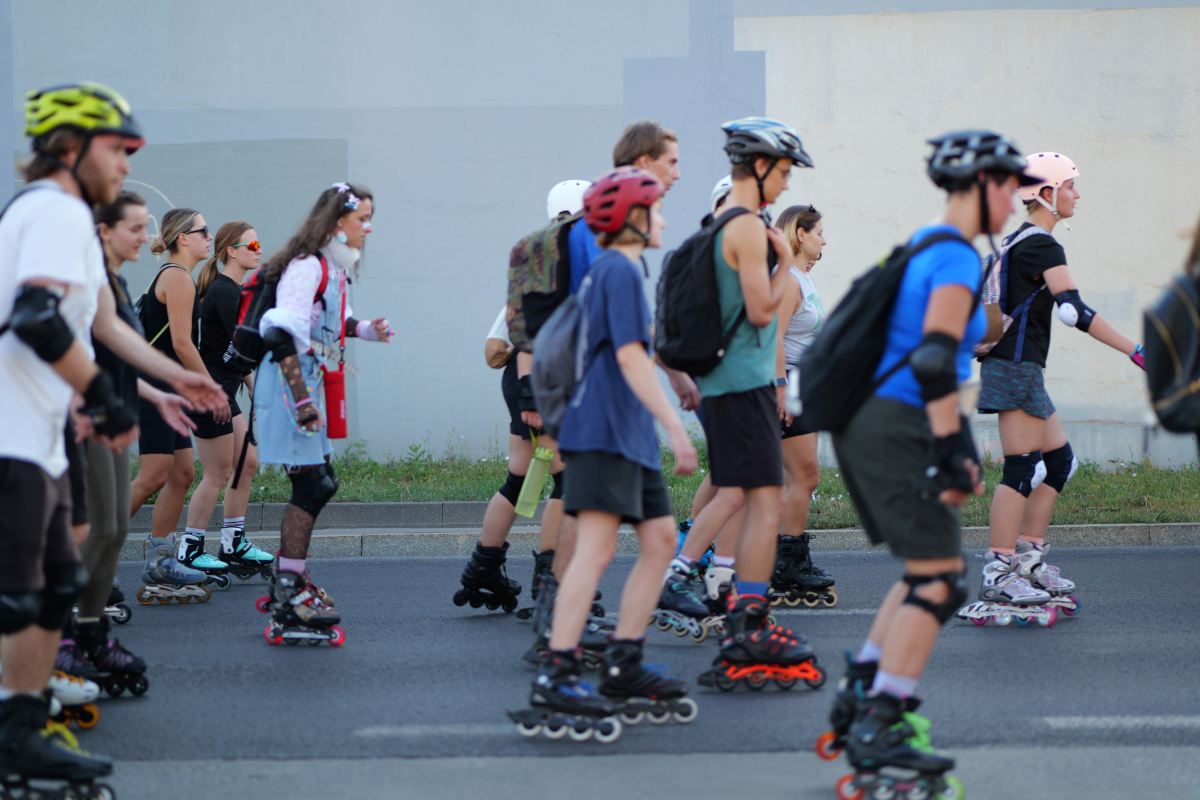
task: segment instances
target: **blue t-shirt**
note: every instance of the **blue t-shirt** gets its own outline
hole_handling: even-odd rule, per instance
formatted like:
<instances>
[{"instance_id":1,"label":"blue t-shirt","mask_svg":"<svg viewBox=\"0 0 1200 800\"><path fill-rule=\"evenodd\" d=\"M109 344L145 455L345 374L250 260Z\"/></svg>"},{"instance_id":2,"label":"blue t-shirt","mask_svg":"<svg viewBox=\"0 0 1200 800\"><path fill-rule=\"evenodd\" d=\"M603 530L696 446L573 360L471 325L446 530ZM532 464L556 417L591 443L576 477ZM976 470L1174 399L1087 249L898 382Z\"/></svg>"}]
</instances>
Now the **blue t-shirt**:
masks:
<instances>
[{"instance_id":1,"label":"blue t-shirt","mask_svg":"<svg viewBox=\"0 0 1200 800\"><path fill-rule=\"evenodd\" d=\"M580 219L573 224L568 234L568 247L570 272L569 293L574 295L578 290L580 285L589 268L593 263L604 251L598 244L594 235L584 220Z\"/></svg>"},{"instance_id":2,"label":"blue t-shirt","mask_svg":"<svg viewBox=\"0 0 1200 800\"><path fill-rule=\"evenodd\" d=\"M959 284L976 293L981 281L981 262L976 250L959 242L948 241L935 244L911 259L904 277L889 321L887 347L875 375L876 379L916 348L924 337L924 321L930 297L935 289L948 284ZM970 378L974 348L986 333L987 322L984 308L979 304L970 320L956 355L956 370L960 383ZM916 407L924 407L920 385L913 375L911 367L904 365L875 391L876 396L894 399ZM950 225L938 224L921 228L910 240L916 243L935 231L956 231Z\"/></svg>"},{"instance_id":3,"label":"blue t-shirt","mask_svg":"<svg viewBox=\"0 0 1200 800\"><path fill-rule=\"evenodd\" d=\"M604 452L618 455L647 469L660 470L659 444L652 416L633 393L625 381L615 356L616 350L632 342L640 342L650 351L652 318L643 290L641 274L637 266L618 251L608 249L592 263L589 272L592 281L582 299L587 318L587 372L572 396L564 417L559 443L562 452Z\"/></svg>"}]
</instances>

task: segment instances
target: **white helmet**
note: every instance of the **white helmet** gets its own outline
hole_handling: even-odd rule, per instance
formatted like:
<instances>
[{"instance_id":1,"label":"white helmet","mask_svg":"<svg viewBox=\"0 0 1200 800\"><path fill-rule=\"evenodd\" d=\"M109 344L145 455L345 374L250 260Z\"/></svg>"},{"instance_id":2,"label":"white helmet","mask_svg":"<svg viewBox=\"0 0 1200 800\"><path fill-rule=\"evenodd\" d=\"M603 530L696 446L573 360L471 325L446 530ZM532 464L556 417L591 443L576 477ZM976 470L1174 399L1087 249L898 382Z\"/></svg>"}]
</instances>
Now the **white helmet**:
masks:
<instances>
[{"instance_id":1,"label":"white helmet","mask_svg":"<svg viewBox=\"0 0 1200 800\"><path fill-rule=\"evenodd\" d=\"M726 175L717 182L713 189L710 202L710 213L715 213L718 203L729 194L733 186L733 182L730 175Z\"/></svg>"},{"instance_id":2,"label":"white helmet","mask_svg":"<svg viewBox=\"0 0 1200 800\"><path fill-rule=\"evenodd\" d=\"M550 191L547 197L547 214L549 220L553 220L562 213L575 214L582 210L584 192L592 185L590 181L580 180L568 180L556 184Z\"/></svg>"}]
</instances>

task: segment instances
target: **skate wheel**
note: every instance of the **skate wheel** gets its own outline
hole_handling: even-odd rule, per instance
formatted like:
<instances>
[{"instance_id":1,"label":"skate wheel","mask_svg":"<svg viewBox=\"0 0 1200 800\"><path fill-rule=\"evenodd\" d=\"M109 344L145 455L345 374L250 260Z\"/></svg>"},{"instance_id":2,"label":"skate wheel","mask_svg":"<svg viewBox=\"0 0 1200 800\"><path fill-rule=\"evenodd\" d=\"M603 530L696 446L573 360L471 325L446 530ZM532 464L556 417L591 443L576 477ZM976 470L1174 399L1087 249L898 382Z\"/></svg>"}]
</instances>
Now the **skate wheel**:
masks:
<instances>
[{"instance_id":1,"label":"skate wheel","mask_svg":"<svg viewBox=\"0 0 1200 800\"><path fill-rule=\"evenodd\" d=\"M661 725L667 723L671 718L671 712L667 711L649 711L646 715L647 720L654 725Z\"/></svg>"},{"instance_id":2,"label":"skate wheel","mask_svg":"<svg viewBox=\"0 0 1200 800\"><path fill-rule=\"evenodd\" d=\"M526 608L520 610L516 612L516 618L523 621L531 618L534 609Z\"/></svg>"},{"instance_id":3,"label":"skate wheel","mask_svg":"<svg viewBox=\"0 0 1200 800\"><path fill-rule=\"evenodd\" d=\"M795 608L799 606L802 601L800 597L796 596L789 596L785 598L784 603L789 607Z\"/></svg>"},{"instance_id":4,"label":"skate wheel","mask_svg":"<svg viewBox=\"0 0 1200 800\"><path fill-rule=\"evenodd\" d=\"M961 780L955 776L949 776L945 778L946 782L946 786L940 794L939 800L965 800L966 794L965 786Z\"/></svg>"},{"instance_id":5,"label":"skate wheel","mask_svg":"<svg viewBox=\"0 0 1200 800\"><path fill-rule=\"evenodd\" d=\"M255 605L257 610L262 613L269 613L270 609L271 598L268 596L263 596L258 598Z\"/></svg>"},{"instance_id":6,"label":"skate wheel","mask_svg":"<svg viewBox=\"0 0 1200 800\"><path fill-rule=\"evenodd\" d=\"M295 638L283 638L284 643L290 646L295 646L299 645L300 640Z\"/></svg>"},{"instance_id":7,"label":"skate wheel","mask_svg":"<svg viewBox=\"0 0 1200 800\"><path fill-rule=\"evenodd\" d=\"M850 774L842 777L836 785L835 790L837 797L841 800L863 800L865 794L865 790L859 787L853 786L854 775Z\"/></svg>"},{"instance_id":8,"label":"skate wheel","mask_svg":"<svg viewBox=\"0 0 1200 800\"><path fill-rule=\"evenodd\" d=\"M480 598L476 596L471 596L468 601L472 609L477 609L483 605L484 601Z\"/></svg>"},{"instance_id":9,"label":"skate wheel","mask_svg":"<svg viewBox=\"0 0 1200 800\"><path fill-rule=\"evenodd\" d=\"M275 625L269 625L264 631L264 636L269 645L279 645L284 641L280 635Z\"/></svg>"},{"instance_id":10,"label":"skate wheel","mask_svg":"<svg viewBox=\"0 0 1200 800\"><path fill-rule=\"evenodd\" d=\"M148 679L142 674L132 674L127 677L126 682L126 687L132 695L141 697L148 690L149 684Z\"/></svg>"},{"instance_id":11,"label":"skate wheel","mask_svg":"<svg viewBox=\"0 0 1200 800\"><path fill-rule=\"evenodd\" d=\"M594 735L594 730L591 726L580 728L569 724L566 728L569 737L572 741L579 742L589 741Z\"/></svg>"},{"instance_id":12,"label":"skate wheel","mask_svg":"<svg viewBox=\"0 0 1200 800\"><path fill-rule=\"evenodd\" d=\"M836 745L837 735L832 731L827 731L817 739L815 747L815 752L821 760L831 761L836 759L843 750Z\"/></svg>"},{"instance_id":13,"label":"skate wheel","mask_svg":"<svg viewBox=\"0 0 1200 800\"><path fill-rule=\"evenodd\" d=\"M181 596L176 598L177 601L182 604L186 604L190 602L191 598L190 596Z\"/></svg>"},{"instance_id":14,"label":"skate wheel","mask_svg":"<svg viewBox=\"0 0 1200 800\"><path fill-rule=\"evenodd\" d=\"M805 678L804 681L811 689L818 689L825 684L827 677L826 673L825 673L817 667L815 660L810 664L819 676L815 679Z\"/></svg>"},{"instance_id":15,"label":"skate wheel","mask_svg":"<svg viewBox=\"0 0 1200 800\"><path fill-rule=\"evenodd\" d=\"M462 606L466 604L468 597L465 589L461 589L456 591L452 598L453 601L456 606Z\"/></svg>"},{"instance_id":16,"label":"skate wheel","mask_svg":"<svg viewBox=\"0 0 1200 800\"><path fill-rule=\"evenodd\" d=\"M597 742L606 744L614 742L619 738L622 728L620 721L615 718L604 718L599 721L594 733L594 737Z\"/></svg>"},{"instance_id":17,"label":"skate wheel","mask_svg":"<svg viewBox=\"0 0 1200 800\"><path fill-rule=\"evenodd\" d=\"M716 675L714 681L716 686L720 691L727 692L731 692L736 688L737 682L722 671Z\"/></svg>"},{"instance_id":18,"label":"skate wheel","mask_svg":"<svg viewBox=\"0 0 1200 800\"><path fill-rule=\"evenodd\" d=\"M216 585L218 589L223 591L228 589L232 584L232 580L228 574L221 574L219 575L213 576L212 582Z\"/></svg>"},{"instance_id":19,"label":"skate wheel","mask_svg":"<svg viewBox=\"0 0 1200 800\"><path fill-rule=\"evenodd\" d=\"M770 604L772 607L776 607L780 605L783 601L783 596L775 596L770 598Z\"/></svg>"},{"instance_id":20,"label":"skate wheel","mask_svg":"<svg viewBox=\"0 0 1200 800\"><path fill-rule=\"evenodd\" d=\"M130 606L124 603L119 603L114 607L119 611L111 617L116 624L124 625L129 622L132 616L132 610Z\"/></svg>"},{"instance_id":21,"label":"skate wheel","mask_svg":"<svg viewBox=\"0 0 1200 800\"><path fill-rule=\"evenodd\" d=\"M1038 621L1041 626L1048 627L1054 625L1057 620L1057 608L1053 607L1048 607L1048 616L1045 620L1039 619Z\"/></svg>"},{"instance_id":22,"label":"skate wheel","mask_svg":"<svg viewBox=\"0 0 1200 800\"><path fill-rule=\"evenodd\" d=\"M328 641L331 646L339 647L345 643L345 634L344 629L340 626L335 625L331 627L332 636Z\"/></svg>"},{"instance_id":23,"label":"skate wheel","mask_svg":"<svg viewBox=\"0 0 1200 800\"><path fill-rule=\"evenodd\" d=\"M999 626L1006 626L1012 623L1013 619L1012 615L999 615L994 618L994 623Z\"/></svg>"},{"instance_id":24,"label":"skate wheel","mask_svg":"<svg viewBox=\"0 0 1200 800\"><path fill-rule=\"evenodd\" d=\"M542 732L543 728L541 724L528 725L518 721L517 726L518 731L524 738L531 739L538 737Z\"/></svg>"},{"instance_id":25,"label":"skate wheel","mask_svg":"<svg viewBox=\"0 0 1200 800\"><path fill-rule=\"evenodd\" d=\"M1060 609L1062 614L1068 617L1074 617L1078 612L1079 608L1079 604L1075 597L1066 598L1075 604L1074 608L1064 606Z\"/></svg>"},{"instance_id":26,"label":"skate wheel","mask_svg":"<svg viewBox=\"0 0 1200 800\"><path fill-rule=\"evenodd\" d=\"M116 800L117 796L114 789L106 784L97 784L92 788L91 800Z\"/></svg>"},{"instance_id":27,"label":"skate wheel","mask_svg":"<svg viewBox=\"0 0 1200 800\"><path fill-rule=\"evenodd\" d=\"M626 725L635 726L639 724L644 720L645 716L644 712L639 711L635 712L623 712L619 715L619 719Z\"/></svg>"},{"instance_id":28,"label":"skate wheel","mask_svg":"<svg viewBox=\"0 0 1200 800\"><path fill-rule=\"evenodd\" d=\"M660 617L654 617L653 620L656 628L662 632L670 631L673 627L670 622Z\"/></svg>"},{"instance_id":29,"label":"skate wheel","mask_svg":"<svg viewBox=\"0 0 1200 800\"><path fill-rule=\"evenodd\" d=\"M698 715L698 705L692 698L683 698L679 702L686 710L675 710L672 715L676 722L683 724L689 723L695 720Z\"/></svg>"},{"instance_id":30,"label":"skate wheel","mask_svg":"<svg viewBox=\"0 0 1200 800\"><path fill-rule=\"evenodd\" d=\"M305 641L308 646L319 646L322 640L320 639L306 639Z\"/></svg>"},{"instance_id":31,"label":"skate wheel","mask_svg":"<svg viewBox=\"0 0 1200 800\"><path fill-rule=\"evenodd\" d=\"M748 688L753 691L761 691L766 687L768 680L766 677L758 673L752 673L746 676L745 681Z\"/></svg>"},{"instance_id":32,"label":"skate wheel","mask_svg":"<svg viewBox=\"0 0 1200 800\"><path fill-rule=\"evenodd\" d=\"M838 599L838 595L836 589L833 587L829 587L828 590L829 597L822 598L821 602L827 607L833 607L837 605Z\"/></svg>"},{"instance_id":33,"label":"skate wheel","mask_svg":"<svg viewBox=\"0 0 1200 800\"><path fill-rule=\"evenodd\" d=\"M797 682L797 678L788 678L784 679L776 679L775 682L776 686L781 690L791 690Z\"/></svg>"},{"instance_id":34,"label":"skate wheel","mask_svg":"<svg viewBox=\"0 0 1200 800\"><path fill-rule=\"evenodd\" d=\"M100 718L100 712L98 707L93 702L82 706L75 711L75 720L79 727L83 729L90 729L96 726Z\"/></svg>"},{"instance_id":35,"label":"skate wheel","mask_svg":"<svg viewBox=\"0 0 1200 800\"><path fill-rule=\"evenodd\" d=\"M559 720L558 728L554 726L553 722L547 722L543 728L543 732L548 739L555 740L559 740L568 735L568 731L573 727Z\"/></svg>"},{"instance_id":36,"label":"skate wheel","mask_svg":"<svg viewBox=\"0 0 1200 800\"><path fill-rule=\"evenodd\" d=\"M169 604L171 599L170 597L156 597L155 599L161 604Z\"/></svg>"},{"instance_id":37,"label":"skate wheel","mask_svg":"<svg viewBox=\"0 0 1200 800\"><path fill-rule=\"evenodd\" d=\"M698 644L704 642L708 637L709 633L709 629L701 626L699 634L694 633L690 634L691 642Z\"/></svg>"},{"instance_id":38,"label":"skate wheel","mask_svg":"<svg viewBox=\"0 0 1200 800\"><path fill-rule=\"evenodd\" d=\"M199 603L206 603L211 597L212 592L207 585L201 585L200 587L204 593L199 597L196 598Z\"/></svg>"},{"instance_id":39,"label":"skate wheel","mask_svg":"<svg viewBox=\"0 0 1200 800\"><path fill-rule=\"evenodd\" d=\"M107 694L112 697L118 697L124 692L124 687L122 683L118 681L114 676L110 676L100 684Z\"/></svg>"},{"instance_id":40,"label":"skate wheel","mask_svg":"<svg viewBox=\"0 0 1200 800\"><path fill-rule=\"evenodd\" d=\"M985 618L970 618L972 623L977 626L986 626L988 620Z\"/></svg>"},{"instance_id":41,"label":"skate wheel","mask_svg":"<svg viewBox=\"0 0 1200 800\"><path fill-rule=\"evenodd\" d=\"M604 618L606 614L606 611L603 606L598 603L593 603L592 608L591 614L595 617Z\"/></svg>"},{"instance_id":42,"label":"skate wheel","mask_svg":"<svg viewBox=\"0 0 1200 800\"><path fill-rule=\"evenodd\" d=\"M804 605L809 608L816 608L819 604L819 599L815 597L811 597L805 596L803 599Z\"/></svg>"},{"instance_id":43,"label":"skate wheel","mask_svg":"<svg viewBox=\"0 0 1200 800\"><path fill-rule=\"evenodd\" d=\"M1033 620L1031 618L1019 616L1015 618L1016 624L1020 627L1028 627Z\"/></svg>"}]
</instances>

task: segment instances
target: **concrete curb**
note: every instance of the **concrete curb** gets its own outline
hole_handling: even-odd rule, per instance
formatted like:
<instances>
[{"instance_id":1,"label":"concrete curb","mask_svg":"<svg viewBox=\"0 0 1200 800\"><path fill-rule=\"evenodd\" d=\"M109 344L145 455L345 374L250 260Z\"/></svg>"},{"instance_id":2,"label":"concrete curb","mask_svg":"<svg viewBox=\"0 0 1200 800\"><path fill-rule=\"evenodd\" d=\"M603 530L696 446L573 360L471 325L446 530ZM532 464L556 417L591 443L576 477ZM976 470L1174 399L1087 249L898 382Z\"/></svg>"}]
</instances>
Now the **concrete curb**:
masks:
<instances>
[{"instance_id":1,"label":"concrete curb","mask_svg":"<svg viewBox=\"0 0 1200 800\"><path fill-rule=\"evenodd\" d=\"M435 527L322 526L313 536L310 551L313 558L425 556L430 557L467 556L479 538L479 524L460 524ZM1054 547L1200 546L1200 523L1173 523L1165 524L1051 526L1049 540ZM816 551L865 551L874 549L860 528L813 531L812 548ZM509 538L511 555L517 558L538 548L538 527L519 524L513 528ZM131 534L122 549L121 561L144 561L147 539L141 532ZM259 547L272 553L280 546L277 524L274 530L257 529L252 538ZM964 532L964 549L983 550L987 545L987 528L966 528ZM618 553L633 554L638 553L638 539L631 528L623 525L618 535ZM205 550L217 556L220 539L210 533ZM436 506L485 504L447 504L420 504Z\"/></svg>"}]
</instances>

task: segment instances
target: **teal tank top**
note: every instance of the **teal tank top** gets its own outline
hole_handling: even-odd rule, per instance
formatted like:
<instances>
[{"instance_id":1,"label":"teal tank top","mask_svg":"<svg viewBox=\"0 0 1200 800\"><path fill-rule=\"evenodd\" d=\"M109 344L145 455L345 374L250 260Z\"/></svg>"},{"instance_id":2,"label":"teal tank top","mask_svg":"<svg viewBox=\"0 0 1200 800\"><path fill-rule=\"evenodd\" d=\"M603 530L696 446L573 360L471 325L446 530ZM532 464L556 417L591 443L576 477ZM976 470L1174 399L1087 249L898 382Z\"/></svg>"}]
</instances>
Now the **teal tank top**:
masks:
<instances>
[{"instance_id":1,"label":"teal tank top","mask_svg":"<svg viewBox=\"0 0 1200 800\"><path fill-rule=\"evenodd\" d=\"M747 320L743 320L734 335L726 354L718 366L707 375L695 378L703 398L743 392L774 384L775 370L777 317L773 317L765 328L756 328ZM715 238L714 258L723 329L727 331L743 308L744 302L739 279L739 272L730 267L722 253L724 229Z\"/></svg>"}]
</instances>

